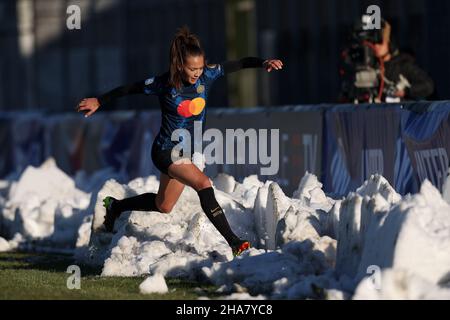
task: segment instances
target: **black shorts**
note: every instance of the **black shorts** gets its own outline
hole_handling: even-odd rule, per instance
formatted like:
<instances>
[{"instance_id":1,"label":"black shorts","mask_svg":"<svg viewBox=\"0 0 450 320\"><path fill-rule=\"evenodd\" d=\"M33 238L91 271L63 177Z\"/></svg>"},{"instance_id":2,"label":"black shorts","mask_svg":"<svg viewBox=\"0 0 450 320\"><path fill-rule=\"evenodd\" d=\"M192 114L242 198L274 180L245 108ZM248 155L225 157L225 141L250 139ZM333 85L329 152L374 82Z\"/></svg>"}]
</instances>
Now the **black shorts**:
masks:
<instances>
[{"instance_id":1,"label":"black shorts","mask_svg":"<svg viewBox=\"0 0 450 320\"><path fill-rule=\"evenodd\" d=\"M168 170L169 166L173 164L172 157L172 153L173 149L162 150L156 143L153 143L151 153L151 155L153 163L158 170L163 173L169 176ZM180 152L180 156L183 157L182 152ZM186 158L190 160L189 156L184 158Z\"/></svg>"}]
</instances>

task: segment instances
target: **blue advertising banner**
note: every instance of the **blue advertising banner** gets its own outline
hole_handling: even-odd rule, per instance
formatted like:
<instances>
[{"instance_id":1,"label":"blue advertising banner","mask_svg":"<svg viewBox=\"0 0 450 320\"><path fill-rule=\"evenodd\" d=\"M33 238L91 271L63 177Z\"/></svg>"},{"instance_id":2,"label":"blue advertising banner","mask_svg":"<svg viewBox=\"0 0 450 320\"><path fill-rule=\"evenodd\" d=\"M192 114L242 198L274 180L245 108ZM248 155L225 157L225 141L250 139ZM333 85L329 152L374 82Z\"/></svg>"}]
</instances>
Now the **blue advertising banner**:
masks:
<instances>
[{"instance_id":1,"label":"blue advertising banner","mask_svg":"<svg viewBox=\"0 0 450 320\"><path fill-rule=\"evenodd\" d=\"M29 165L39 166L44 158L44 124L41 114L30 113L19 117L12 122L10 127L12 150L12 161L15 167L19 170L24 170Z\"/></svg>"},{"instance_id":2,"label":"blue advertising banner","mask_svg":"<svg viewBox=\"0 0 450 320\"><path fill-rule=\"evenodd\" d=\"M332 107L326 111L325 119L324 166L324 187L327 192L335 196L344 196L357 188L374 173L382 174L400 194L414 193L418 191L418 184L414 176L407 147L401 136L401 121L405 106L394 104L380 104L368 105L343 105Z\"/></svg>"},{"instance_id":3,"label":"blue advertising banner","mask_svg":"<svg viewBox=\"0 0 450 320\"><path fill-rule=\"evenodd\" d=\"M278 183L287 194L291 195L298 187L300 181L306 171L321 177L322 171L323 112L324 108L320 106L295 106L265 109L258 108L242 111L236 109L225 112L209 112L206 129L216 129L221 131L224 137L227 130L236 130L241 129L250 136L250 130L255 130L253 141L245 140L246 164L240 164L235 154L233 164L215 164L207 166L207 173L212 176L223 171L233 176L239 181L248 176L257 174L262 181L270 180ZM267 152L261 152L261 139L267 140L269 161L263 161L263 155ZM257 144L259 148L254 149L258 156L252 165L248 158L249 150ZM224 154L230 150L223 150Z\"/></svg>"},{"instance_id":4,"label":"blue advertising banner","mask_svg":"<svg viewBox=\"0 0 450 320\"><path fill-rule=\"evenodd\" d=\"M213 129L226 134L227 130L241 129L247 139L241 142L233 141L233 164L209 164L205 172L212 177L221 172L229 173L239 180L251 174L257 174L261 180L276 180L288 195L295 190L306 171L314 173L324 185L324 190L333 197L341 197L356 189L374 173L382 174L400 194L415 193L426 178L440 189L447 175L450 155L450 101L401 104L291 106L266 109L261 108L243 109L210 109L205 130ZM158 173L151 160L151 145L159 130L161 118L159 111L140 112L129 111L125 112L99 113L87 119L78 114L48 115L32 113L0 113L0 142L2 146L0 157L0 176L4 177L11 173L19 173L29 165L38 166L50 156L54 157L59 167L70 175L74 175L81 170L88 174L107 167L131 179ZM258 157L250 161L250 149L267 140L267 154L258 153ZM245 150L245 159L240 159L234 152L242 146ZM271 138L271 130L278 130L276 149ZM277 170L268 175L261 174L263 168ZM225 158L229 150L223 151Z\"/></svg>"},{"instance_id":5,"label":"blue advertising banner","mask_svg":"<svg viewBox=\"0 0 450 320\"><path fill-rule=\"evenodd\" d=\"M412 105L403 111L401 125L402 133L402 137L407 147L409 156L414 174L417 184L422 183L426 178L441 191L445 180L447 176L450 164L449 160L450 150L450 107L448 102L435 102L420 109L420 105Z\"/></svg>"},{"instance_id":6,"label":"blue advertising banner","mask_svg":"<svg viewBox=\"0 0 450 320\"><path fill-rule=\"evenodd\" d=\"M82 117L77 117L70 115L57 115L52 117L48 117L44 123L45 131L44 136L45 134L45 158L52 157L56 160L59 167L68 174L74 174L79 170L85 169L86 164L84 163L83 158L85 154L83 146L84 146L86 138L85 133L85 129L88 124ZM93 152L94 150L89 151Z\"/></svg>"}]
</instances>

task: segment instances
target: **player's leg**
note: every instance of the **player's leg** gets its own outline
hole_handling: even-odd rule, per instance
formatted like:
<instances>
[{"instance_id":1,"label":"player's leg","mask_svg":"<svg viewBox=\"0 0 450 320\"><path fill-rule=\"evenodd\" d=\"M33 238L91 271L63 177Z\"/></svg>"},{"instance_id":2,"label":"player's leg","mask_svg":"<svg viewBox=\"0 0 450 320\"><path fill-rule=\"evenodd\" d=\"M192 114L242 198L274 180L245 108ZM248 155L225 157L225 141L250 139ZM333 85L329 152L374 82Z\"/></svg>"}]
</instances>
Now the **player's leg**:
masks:
<instances>
[{"instance_id":1,"label":"player's leg","mask_svg":"<svg viewBox=\"0 0 450 320\"><path fill-rule=\"evenodd\" d=\"M217 201L214 194L214 190L208 177L193 164L191 162L183 160L183 163L175 163L169 166L168 173L180 182L191 187L197 191L200 200L201 206L206 215L216 228L226 240L232 249L234 255L238 255L243 251L249 248L250 244L248 241L239 239L233 232L231 229L224 213Z\"/></svg>"},{"instance_id":2,"label":"player's leg","mask_svg":"<svg viewBox=\"0 0 450 320\"><path fill-rule=\"evenodd\" d=\"M158 193L156 197L156 205L159 209L160 212L165 213L170 213L178 200L181 194L184 189L185 185L177 180L172 178L165 174L161 172L160 183Z\"/></svg>"},{"instance_id":3,"label":"player's leg","mask_svg":"<svg viewBox=\"0 0 450 320\"><path fill-rule=\"evenodd\" d=\"M107 231L111 232L114 226L115 220L119 217L122 212L129 211L155 211L165 213L170 213L173 207L184 189L184 185L175 179L171 178L165 174L161 173L159 189L158 194L152 193L146 193L121 200L118 200L112 197L107 197L103 200L106 211L105 220L104 224Z\"/></svg>"},{"instance_id":4,"label":"player's leg","mask_svg":"<svg viewBox=\"0 0 450 320\"><path fill-rule=\"evenodd\" d=\"M120 200L111 197L107 197L103 200L106 211L104 224L107 231L111 232L114 226L114 221L119 217L122 212L135 210L138 211L156 211L166 213L170 212L178 199L184 187L180 182L168 176L168 167L172 164L171 155L171 150L162 150L154 143L151 151L151 155L154 166L161 172L159 189L158 194L152 193L146 193L133 197Z\"/></svg>"}]
</instances>

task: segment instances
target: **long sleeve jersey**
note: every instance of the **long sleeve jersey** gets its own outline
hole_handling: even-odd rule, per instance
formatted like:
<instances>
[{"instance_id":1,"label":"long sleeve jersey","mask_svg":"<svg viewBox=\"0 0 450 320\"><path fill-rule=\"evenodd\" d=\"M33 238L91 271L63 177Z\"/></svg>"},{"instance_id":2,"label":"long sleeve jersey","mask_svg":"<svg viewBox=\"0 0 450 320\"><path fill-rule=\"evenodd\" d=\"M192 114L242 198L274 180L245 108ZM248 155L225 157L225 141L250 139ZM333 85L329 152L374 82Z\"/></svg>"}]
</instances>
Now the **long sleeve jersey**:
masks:
<instances>
[{"instance_id":1,"label":"long sleeve jersey","mask_svg":"<svg viewBox=\"0 0 450 320\"><path fill-rule=\"evenodd\" d=\"M180 129L186 129L193 137L194 122L199 121L204 125L206 117L206 112L208 93L214 81L226 74L231 73L246 68L258 68L263 67L264 60L259 58L252 57L248 57L237 61L228 61L221 64L211 65L205 66L202 74L195 84L183 84L182 88L179 90L169 85L169 73L167 72L158 76L153 76L135 83L116 88L98 97L101 107L114 99L127 95L134 94L139 94L154 95L158 96L162 115L162 120L160 130L154 142L162 150L172 149L180 141L172 141L172 135L175 130Z\"/></svg>"}]
</instances>

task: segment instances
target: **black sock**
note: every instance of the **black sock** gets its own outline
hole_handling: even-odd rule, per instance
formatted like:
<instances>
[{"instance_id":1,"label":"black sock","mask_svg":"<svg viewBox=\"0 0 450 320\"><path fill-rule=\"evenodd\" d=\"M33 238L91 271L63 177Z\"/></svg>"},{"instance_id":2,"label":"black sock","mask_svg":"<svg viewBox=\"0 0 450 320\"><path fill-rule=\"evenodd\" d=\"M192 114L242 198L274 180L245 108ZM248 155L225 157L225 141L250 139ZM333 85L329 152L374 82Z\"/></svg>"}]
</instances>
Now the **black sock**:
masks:
<instances>
[{"instance_id":1,"label":"black sock","mask_svg":"<svg viewBox=\"0 0 450 320\"><path fill-rule=\"evenodd\" d=\"M113 203L114 209L120 212L136 210L134 211L154 211L161 212L157 207L156 202L156 193L146 193L136 196L117 201Z\"/></svg>"},{"instance_id":2,"label":"black sock","mask_svg":"<svg viewBox=\"0 0 450 320\"><path fill-rule=\"evenodd\" d=\"M222 209L218 203L215 197L214 193L214 189L211 187L198 191L198 193L202 209L215 227L221 234L225 238L229 245L234 243L240 239L234 234L229 225L225 215Z\"/></svg>"}]
</instances>

